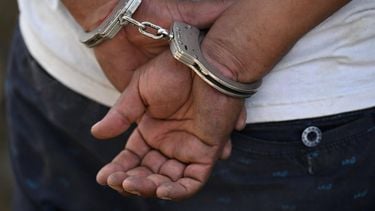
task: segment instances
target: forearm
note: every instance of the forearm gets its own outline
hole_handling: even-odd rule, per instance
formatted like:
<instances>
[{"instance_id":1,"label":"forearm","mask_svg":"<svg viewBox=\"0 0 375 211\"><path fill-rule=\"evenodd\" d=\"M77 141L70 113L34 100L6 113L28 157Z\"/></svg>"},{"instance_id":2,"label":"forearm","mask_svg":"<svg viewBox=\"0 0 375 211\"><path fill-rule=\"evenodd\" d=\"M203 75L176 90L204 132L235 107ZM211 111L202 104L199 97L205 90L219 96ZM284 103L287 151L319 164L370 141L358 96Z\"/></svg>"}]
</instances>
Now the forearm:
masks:
<instances>
[{"instance_id":1,"label":"forearm","mask_svg":"<svg viewBox=\"0 0 375 211\"><path fill-rule=\"evenodd\" d=\"M273 67L303 35L309 31L347 3L350 1L346 0L333 0L329 1L323 0L285 0L281 1L275 0L241 0L226 11L218 20L207 35L203 43L202 49L208 60L218 67L222 71L240 82L252 82L259 79L272 69Z\"/></svg>"},{"instance_id":2,"label":"forearm","mask_svg":"<svg viewBox=\"0 0 375 211\"><path fill-rule=\"evenodd\" d=\"M115 6L118 0L62 0L62 2L71 14L80 25L86 30L90 30L94 28L99 25L102 21L112 10Z\"/></svg>"}]
</instances>

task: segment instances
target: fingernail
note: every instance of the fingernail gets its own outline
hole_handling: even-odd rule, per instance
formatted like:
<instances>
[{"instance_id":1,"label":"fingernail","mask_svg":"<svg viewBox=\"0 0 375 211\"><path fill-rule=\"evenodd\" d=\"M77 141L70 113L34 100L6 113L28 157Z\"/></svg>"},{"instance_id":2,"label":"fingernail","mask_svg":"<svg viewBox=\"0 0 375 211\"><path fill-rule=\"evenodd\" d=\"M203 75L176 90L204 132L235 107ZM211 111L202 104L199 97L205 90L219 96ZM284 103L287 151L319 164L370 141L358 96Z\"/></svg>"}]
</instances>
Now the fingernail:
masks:
<instances>
[{"instance_id":1,"label":"fingernail","mask_svg":"<svg viewBox=\"0 0 375 211\"><path fill-rule=\"evenodd\" d=\"M168 201L172 200L172 199L165 196L162 196L158 198L165 200L170 200Z\"/></svg>"},{"instance_id":2,"label":"fingernail","mask_svg":"<svg viewBox=\"0 0 375 211\"><path fill-rule=\"evenodd\" d=\"M138 192L134 191L125 191L127 192L134 195L140 196L142 195Z\"/></svg>"},{"instance_id":3,"label":"fingernail","mask_svg":"<svg viewBox=\"0 0 375 211\"><path fill-rule=\"evenodd\" d=\"M96 123L91 127L91 131L96 127L97 127L98 124L99 126L100 121Z\"/></svg>"}]
</instances>

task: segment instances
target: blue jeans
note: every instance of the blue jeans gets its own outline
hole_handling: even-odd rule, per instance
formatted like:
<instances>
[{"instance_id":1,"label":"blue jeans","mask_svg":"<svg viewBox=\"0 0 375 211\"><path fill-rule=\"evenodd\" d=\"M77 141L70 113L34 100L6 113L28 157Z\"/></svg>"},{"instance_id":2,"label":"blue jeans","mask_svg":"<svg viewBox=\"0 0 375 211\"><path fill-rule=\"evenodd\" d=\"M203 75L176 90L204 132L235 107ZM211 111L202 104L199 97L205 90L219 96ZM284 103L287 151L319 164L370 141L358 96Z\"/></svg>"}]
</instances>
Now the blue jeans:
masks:
<instances>
[{"instance_id":1,"label":"blue jeans","mask_svg":"<svg viewBox=\"0 0 375 211\"><path fill-rule=\"evenodd\" d=\"M245 131L232 133L233 151L229 160L218 162L207 184L196 196L181 202L172 202L154 199L144 199L136 197L124 198L109 188L98 185L95 180L96 173L104 164L108 162L122 149L131 130L110 141L95 141L90 134L90 126L104 116L108 109L70 90L46 73L29 53L18 30L15 34L9 64L6 84L7 112L9 124L11 159L16 182L14 201L14 210L26 211L37 210L106 210L195 210L305 210L375 210L375 108L320 118L281 122L246 125ZM307 136L301 138L302 133Z\"/></svg>"}]
</instances>

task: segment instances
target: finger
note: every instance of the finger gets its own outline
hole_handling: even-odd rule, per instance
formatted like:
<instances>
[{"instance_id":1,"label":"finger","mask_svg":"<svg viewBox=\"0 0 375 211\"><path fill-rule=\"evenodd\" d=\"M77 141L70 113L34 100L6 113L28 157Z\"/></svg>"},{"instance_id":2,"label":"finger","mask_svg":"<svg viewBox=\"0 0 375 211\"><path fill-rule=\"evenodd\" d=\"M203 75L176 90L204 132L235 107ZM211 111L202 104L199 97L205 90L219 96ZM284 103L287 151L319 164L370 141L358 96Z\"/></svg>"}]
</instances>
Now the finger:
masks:
<instances>
[{"instance_id":1,"label":"finger","mask_svg":"<svg viewBox=\"0 0 375 211\"><path fill-rule=\"evenodd\" d=\"M155 150L154 150L150 152L143 158L142 163L141 165L144 166L148 167L152 172L157 173L158 173L161 167L167 160L168 159L159 152Z\"/></svg>"},{"instance_id":2,"label":"finger","mask_svg":"<svg viewBox=\"0 0 375 211\"><path fill-rule=\"evenodd\" d=\"M160 186L165 183L167 182L171 182L171 180L169 177L159 174L149 174L146 178L146 176L139 177L141 176L131 176L124 180L123 184L123 190L136 195L146 197L154 197L158 186Z\"/></svg>"},{"instance_id":3,"label":"finger","mask_svg":"<svg viewBox=\"0 0 375 211\"><path fill-rule=\"evenodd\" d=\"M150 180L145 177L131 176L124 180L123 184L123 188L126 192L139 196L147 197L151 197L155 196L155 194L157 187L154 182Z\"/></svg>"},{"instance_id":4,"label":"finger","mask_svg":"<svg viewBox=\"0 0 375 211\"><path fill-rule=\"evenodd\" d=\"M239 131L243 130L246 126L247 116L247 112L245 104L242 108L241 112L237 120L236 124L235 129Z\"/></svg>"},{"instance_id":5,"label":"finger","mask_svg":"<svg viewBox=\"0 0 375 211\"><path fill-rule=\"evenodd\" d=\"M110 163L101 168L101 169L97 174L97 175L96 179L99 184L103 185L107 185L107 181L109 176L112 174L116 172L120 172L124 170L124 168L120 165L116 163Z\"/></svg>"},{"instance_id":6,"label":"finger","mask_svg":"<svg viewBox=\"0 0 375 211\"><path fill-rule=\"evenodd\" d=\"M150 146L147 143L138 127L132 132L132 133L128 140L128 141L126 144L125 149L130 152L139 159L140 162L151 150ZM121 157L115 157L122 160L117 160L118 162L123 163L128 163L129 161L125 159L120 159L123 158Z\"/></svg>"},{"instance_id":7,"label":"finger","mask_svg":"<svg viewBox=\"0 0 375 211\"><path fill-rule=\"evenodd\" d=\"M173 200L179 200L188 198L197 193L199 189L201 189L206 182L209 176L212 169L213 165L191 164L185 168L184 176L180 179L175 182L167 182L162 184L157 188L156 192L156 196L162 199Z\"/></svg>"},{"instance_id":8,"label":"finger","mask_svg":"<svg viewBox=\"0 0 375 211\"><path fill-rule=\"evenodd\" d=\"M129 191L128 192L139 196L148 197L152 197L156 196L156 192L157 188L158 187L165 183L170 182L171 182L170 178L166 176L158 174L152 174L146 177L130 177L125 181L123 183L123 190Z\"/></svg>"},{"instance_id":9,"label":"finger","mask_svg":"<svg viewBox=\"0 0 375 211\"><path fill-rule=\"evenodd\" d=\"M232 148L232 143L230 139L226 142L226 143L224 147L220 158L221 160L225 160L229 158L231 154Z\"/></svg>"},{"instance_id":10,"label":"finger","mask_svg":"<svg viewBox=\"0 0 375 211\"><path fill-rule=\"evenodd\" d=\"M128 170L133 168L140 163L140 158L135 154L128 150L123 150L115 157L113 161L105 166L98 172L97 177L97 182L102 185L107 185L107 181L109 176L114 173L117 172L124 172Z\"/></svg>"},{"instance_id":11,"label":"finger","mask_svg":"<svg viewBox=\"0 0 375 211\"><path fill-rule=\"evenodd\" d=\"M98 183L103 185L107 185L108 180L109 176L117 172L126 172L140 164L142 160L149 151L150 153L150 148L145 142L137 127L130 136L125 149L120 152L111 162L105 166L99 171L97 175L97 179Z\"/></svg>"},{"instance_id":12,"label":"finger","mask_svg":"<svg viewBox=\"0 0 375 211\"><path fill-rule=\"evenodd\" d=\"M166 161L160 168L159 174L166 176L171 180L173 181L177 181L179 179L183 176L185 167L186 167L185 164L182 163L176 160L172 160L174 159Z\"/></svg>"},{"instance_id":13,"label":"finger","mask_svg":"<svg viewBox=\"0 0 375 211\"><path fill-rule=\"evenodd\" d=\"M116 103L102 120L97 123L91 128L91 132L93 136L99 139L106 139L110 138L115 137L126 131L130 126L133 123L144 113L145 108L138 90L139 77L139 73L135 73L132 80L129 85L129 86L123 93Z\"/></svg>"},{"instance_id":14,"label":"finger","mask_svg":"<svg viewBox=\"0 0 375 211\"><path fill-rule=\"evenodd\" d=\"M130 176L141 177L146 177L152 174L153 172L147 167L143 166L139 166L130 170L126 171L126 174Z\"/></svg>"},{"instance_id":15,"label":"finger","mask_svg":"<svg viewBox=\"0 0 375 211\"><path fill-rule=\"evenodd\" d=\"M201 183L198 181L188 178L183 178L176 182L170 182L162 184L161 186L157 188L156 192L156 196L161 199L168 200L180 200L185 199L190 197L200 189Z\"/></svg>"},{"instance_id":16,"label":"finger","mask_svg":"<svg viewBox=\"0 0 375 211\"><path fill-rule=\"evenodd\" d=\"M183 22L196 26L200 28L207 28L214 23L216 19L220 16L223 11L232 5L236 1L230 0L224 0L220 1L210 0L203 1L174 1L175 10L171 10L179 13L174 17L174 18Z\"/></svg>"},{"instance_id":17,"label":"finger","mask_svg":"<svg viewBox=\"0 0 375 211\"><path fill-rule=\"evenodd\" d=\"M123 188L122 185L123 181L130 175L128 175L124 172L116 172L112 174L108 177L107 183L109 187L110 186L113 189L122 194L125 194L126 196L126 193Z\"/></svg>"},{"instance_id":18,"label":"finger","mask_svg":"<svg viewBox=\"0 0 375 211\"><path fill-rule=\"evenodd\" d=\"M170 182L171 182L171 179L167 176L159 174L152 174L147 177L147 179L151 180L156 186L157 187L158 187L165 183ZM156 188L155 191L156 193Z\"/></svg>"},{"instance_id":19,"label":"finger","mask_svg":"<svg viewBox=\"0 0 375 211\"><path fill-rule=\"evenodd\" d=\"M126 172L129 176L123 181L122 186L124 190L125 191L132 194L145 197L151 197L155 195L156 187L156 186L152 181L147 179L148 175L152 175L152 171L148 168L143 166L140 166Z\"/></svg>"}]
</instances>

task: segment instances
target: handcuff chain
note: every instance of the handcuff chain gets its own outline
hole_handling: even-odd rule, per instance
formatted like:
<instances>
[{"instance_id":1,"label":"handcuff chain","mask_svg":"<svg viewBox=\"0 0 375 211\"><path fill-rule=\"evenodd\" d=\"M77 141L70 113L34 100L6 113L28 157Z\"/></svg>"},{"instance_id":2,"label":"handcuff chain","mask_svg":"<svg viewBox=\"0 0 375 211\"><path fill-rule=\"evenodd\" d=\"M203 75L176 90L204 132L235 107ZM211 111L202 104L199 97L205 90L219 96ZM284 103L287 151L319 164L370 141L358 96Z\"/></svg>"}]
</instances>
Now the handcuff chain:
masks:
<instances>
[{"instance_id":1,"label":"handcuff chain","mask_svg":"<svg viewBox=\"0 0 375 211\"><path fill-rule=\"evenodd\" d=\"M160 39L167 40L172 40L173 38L173 34L169 33L168 30L167 30L160 26L146 21L140 22L127 15L123 15L120 19L120 24L125 26L128 22L138 28L138 31L145 36L151 38L155 40L162 40ZM148 29L150 29L154 31L154 33L148 31Z\"/></svg>"}]
</instances>

